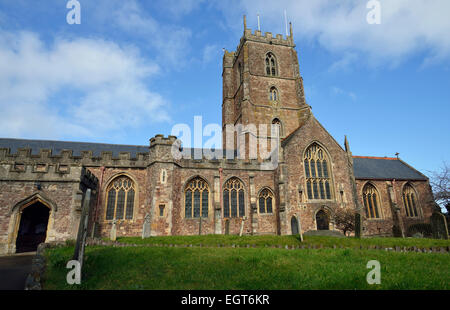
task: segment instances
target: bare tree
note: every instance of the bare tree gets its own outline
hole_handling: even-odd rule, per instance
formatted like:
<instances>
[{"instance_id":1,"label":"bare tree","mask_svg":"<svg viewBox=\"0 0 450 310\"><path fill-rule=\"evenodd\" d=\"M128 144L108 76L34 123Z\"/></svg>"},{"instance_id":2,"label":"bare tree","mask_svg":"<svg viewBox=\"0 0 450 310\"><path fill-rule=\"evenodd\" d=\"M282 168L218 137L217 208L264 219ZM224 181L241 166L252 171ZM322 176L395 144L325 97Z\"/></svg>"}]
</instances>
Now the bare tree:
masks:
<instances>
[{"instance_id":1,"label":"bare tree","mask_svg":"<svg viewBox=\"0 0 450 310\"><path fill-rule=\"evenodd\" d=\"M440 171L435 172L431 172L431 177L430 182L436 202L443 206L447 209L447 213L450 213L450 167L444 162L442 167L441 167Z\"/></svg>"},{"instance_id":2,"label":"bare tree","mask_svg":"<svg viewBox=\"0 0 450 310\"><path fill-rule=\"evenodd\" d=\"M347 208L337 208L334 215L334 220L336 228L343 231L344 235L347 235L347 232L351 232L355 230L355 211L351 209Z\"/></svg>"}]
</instances>

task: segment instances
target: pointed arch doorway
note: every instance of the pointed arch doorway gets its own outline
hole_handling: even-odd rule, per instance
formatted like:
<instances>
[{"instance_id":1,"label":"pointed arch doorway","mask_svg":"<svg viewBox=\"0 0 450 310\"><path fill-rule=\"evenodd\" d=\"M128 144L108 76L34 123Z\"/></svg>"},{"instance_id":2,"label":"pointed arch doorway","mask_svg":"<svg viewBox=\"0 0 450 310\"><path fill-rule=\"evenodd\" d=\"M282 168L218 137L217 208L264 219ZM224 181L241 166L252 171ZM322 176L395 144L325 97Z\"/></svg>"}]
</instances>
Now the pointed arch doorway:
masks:
<instances>
[{"instance_id":1,"label":"pointed arch doorway","mask_svg":"<svg viewBox=\"0 0 450 310\"><path fill-rule=\"evenodd\" d=\"M20 221L17 233L16 244L16 253L37 251L36 250L39 244L45 242L46 238L50 212L50 208L39 200L38 200L24 208L21 212Z\"/></svg>"},{"instance_id":2,"label":"pointed arch doorway","mask_svg":"<svg viewBox=\"0 0 450 310\"><path fill-rule=\"evenodd\" d=\"M329 217L327 213L322 209L323 210L319 210L316 214L316 220L317 230L329 230Z\"/></svg>"}]
</instances>

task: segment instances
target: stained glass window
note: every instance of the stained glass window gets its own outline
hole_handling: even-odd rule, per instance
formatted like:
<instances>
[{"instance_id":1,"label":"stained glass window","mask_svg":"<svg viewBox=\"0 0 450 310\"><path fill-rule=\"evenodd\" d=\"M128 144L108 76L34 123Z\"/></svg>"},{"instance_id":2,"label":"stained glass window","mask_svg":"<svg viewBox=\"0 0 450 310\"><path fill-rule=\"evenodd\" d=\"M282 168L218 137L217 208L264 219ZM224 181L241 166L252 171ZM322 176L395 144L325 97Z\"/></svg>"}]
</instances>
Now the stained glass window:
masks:
<instances>
[{"instance_id":1,"label":"stained glass window","mask_svg":"<svg viewBox=\"0 0 450 310\"><path fill-rule=\"evenodd\" d=\"M120 176L112 182L109 186L107 191L106 214L106 220L120 219L124 219L124 215L127 220L133 219L135 190L134 183L131 179L125 176Z\"/></svg>"},{"instance_id":2,"label":"stained glass window","mask_svg":"<svg viewBox=\"0 0 450 310\"><path fill-rule=\"evenodd\" d=\"M403 200L407 217L418 217L419 215L417 210L415 192L411 185L407 183L404 187L403 192Z\"/></svg>"},{"instance_id":3,"label":"stained glass window","mask_svg":"<svg viewBox=\"0 0 450 310\"><path fill-rule=\"evenodd\" d=\"M185 218L191 218L208 217L209 201L209 189L208 185L204 179L197 177L190 181L187 185L185 189Z\"/></svg>"},{"instance_id":4,"label":"stained glass window","mask_svg":"<svg viewBox=\"0 0 450 310\"><path fill-rule=\"evenodd\" d=\"M376 189L372 184L369 183L364 186L363 191L363 200L365 208L365 214L367 218L379 218L380 214L378 209L379 203L379 197L378 193Z\"/></svg>"},{"instance_id":5,"label":"stained glass window","mask_svg":"<svg viewBox=\"0 0 450 310\"><path fill-rule=\"evenodd\" d=\"M262 213L272 213L272 208L273 194L270 190L266 188L261 191L259 195L259 212Z\"/></svg>"},{"instance_id":6,"label":"stained glass window","mask_svg":"<svg viewBox=\"0 0 450 310\"><path fill-rule=\"evenodd\" d=\"M226 182L224 186L223 196L224 208L224 218L231 217L241 217L245 216L245 199L244 188L243 184L238 178L232 178Z\"/></svg>"},{"instance_id":7,"label":"stained glass window","mask_svg":"<svg viewBox=\"0 0 450 310\"><path fill-rule=\"evenodd\" d=\"M326 200L332 199L331 184L331 178L329 174L329 169L327 161L327 156L324 150L316 143L314 143L306 150L304 158L304 163L306 182L307 193L308 199L317 199Z\"/></svg>"}]
</instances>

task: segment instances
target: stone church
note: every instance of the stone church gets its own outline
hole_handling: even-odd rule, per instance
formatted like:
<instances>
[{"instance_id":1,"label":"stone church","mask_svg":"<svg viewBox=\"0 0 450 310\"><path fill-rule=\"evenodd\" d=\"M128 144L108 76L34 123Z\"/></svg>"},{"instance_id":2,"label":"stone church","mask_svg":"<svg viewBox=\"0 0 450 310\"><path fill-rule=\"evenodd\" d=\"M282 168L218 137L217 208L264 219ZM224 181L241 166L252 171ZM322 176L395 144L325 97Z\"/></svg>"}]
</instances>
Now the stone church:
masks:
<instances>
[{"instance_id":1,"label":"stone church","mask_svg":"<svg viewBox=\"0 0 450 310\"><path fill-rule=\"evenodd\" d=\"M184 155L196 153L198 149L183 149L175 136L155 135L147 146L15 139L0 139L0 254L34 250L39 242L76 239L86 189L91 189L88 234L92 236L109 237L113 226L117 237L213 234L296 234L300 231L337 230L334 219L336 214L347 208L363 215L362 233L366 236L391 236L396 230L406 235L411 224L429 222L434 201L428 178L399 158L353 156L346 137L342 147L315 117L305 99L303 84L291 28L290 34L285 36L247 29L244 17L244 32L235 52L223 51L223 98L222 107L223 153L241 156L173 157L173 147L178 148ZM250 141L261 140L276 142L269 159L251 155ZM232 134L237 139L231 144L226 144L225 133L228 125L242 125L243 130ZM255 133L247 128L267 124L271 130ZM273 161L273 156L277 159L277 165L263 165ZM265 144L257 142L258 150Z\"/></svg>"}]
</instances>

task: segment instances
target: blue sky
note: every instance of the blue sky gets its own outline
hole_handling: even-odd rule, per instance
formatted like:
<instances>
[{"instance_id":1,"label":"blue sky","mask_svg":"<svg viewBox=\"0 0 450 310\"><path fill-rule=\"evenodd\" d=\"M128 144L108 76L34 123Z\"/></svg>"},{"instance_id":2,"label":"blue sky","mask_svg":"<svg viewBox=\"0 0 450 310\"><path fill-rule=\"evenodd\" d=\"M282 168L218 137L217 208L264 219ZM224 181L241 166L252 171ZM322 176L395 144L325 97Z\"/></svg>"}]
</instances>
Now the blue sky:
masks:
<instances>
[{"instance_id":1,"label":"blue sky","mask_svg":"<svg viewBox=\"0 0 450 310\"><path fill-rule=\"evenodd\" d=\"M242 15L247 14L247 28L257 29L257 13L261 18L261 31L285 34L284 9L292 23L307 100L315 116L342 146L346 134L354 155L381 156L393 157L398 151L401 158L424 173L439 169L443 161L449 161L450 70L450 2L445 0L413 0L381 1L381 25L369 25L366 21L367 10L365 0L262 1L250 0L213 1L189 0L122 1L118 0L81 0L81 25L69 25L66 21L66 0L33 1L29 0L0 0L0 110L3 116L0 125L1 137L62 140L147 145L150 138L159 133L169 135L174 124L185 123L193 127L194 115L202 115L204 125L211 123L221 124L222 80L222 48L234 51L243 32Z\"/></svg>"}]
</instances>

